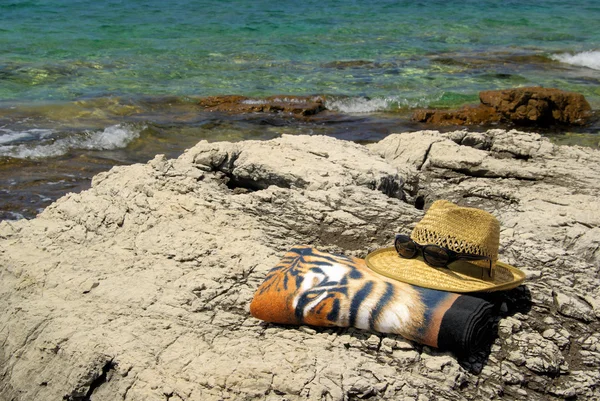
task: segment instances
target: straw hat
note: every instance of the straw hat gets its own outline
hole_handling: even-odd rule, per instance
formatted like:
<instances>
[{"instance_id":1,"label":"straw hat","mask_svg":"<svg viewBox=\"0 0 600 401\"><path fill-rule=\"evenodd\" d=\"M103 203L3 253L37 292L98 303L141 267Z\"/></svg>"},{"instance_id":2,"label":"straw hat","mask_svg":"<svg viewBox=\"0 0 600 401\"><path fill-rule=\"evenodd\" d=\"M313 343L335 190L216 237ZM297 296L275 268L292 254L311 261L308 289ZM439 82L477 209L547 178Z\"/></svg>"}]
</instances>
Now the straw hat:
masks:
<instances>
[{"instance_id":1,"label":"straw hat","mask_svg":"<svg viewBox=\"0 0 600 401\"><path fill-rule=\"evenodd\" d=\"M449 267L432 267L425 262L421 254L409 259L400 257L394 247L379 249L366 256L366 265L376 272L393 279L422 287L446 291L463 293L468 292L488 292L512 289L520 285L525 280L525 274L520 270L510 265L498 261L499 233L499 224L497 219L488 212L475 208L461 207L443 199L433 203L422 219L415 227L410 237L415 242L420 245L434 244L459 253L474 255L488 259L484 261L475 260L471 261L459 260L449 264Z\"/></svg>"}]
</instances>

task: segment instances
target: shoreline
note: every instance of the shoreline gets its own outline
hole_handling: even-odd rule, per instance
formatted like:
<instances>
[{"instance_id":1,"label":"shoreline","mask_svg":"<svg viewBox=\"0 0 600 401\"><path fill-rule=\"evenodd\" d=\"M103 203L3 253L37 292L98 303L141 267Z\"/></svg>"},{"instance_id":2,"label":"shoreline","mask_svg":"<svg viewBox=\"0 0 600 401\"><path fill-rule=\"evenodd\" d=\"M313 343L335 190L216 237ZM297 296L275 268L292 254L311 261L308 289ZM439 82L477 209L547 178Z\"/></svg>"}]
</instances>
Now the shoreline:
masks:
<instances>
[{"instance_id":1,"label":"shoreline","mask_svg":"<svg viewBox=\"0 0 600 401\"><path fill-rule=\"evenodd\" d=\"M25 137L11 145L23 155L18 158L0 157L0 191L3 195L0 205L0 220L12 220L33 217L52 202L69 192L76 192L89 188L93 176L114 166L146 162L158 154L164 154L170 158L178 156L200 140L217 141L240 141L248 139L268 140L285 134L300 135L324 135L364 144L376 142L395 132L401 132L434 129L446 132L458 129L479 132L492 128L514 129L512 124L482 124L463 127L454 125L440 126L412 121L410 109L395 112L343 113L328 109L327 96L298 97L282 95L270 98L217 97L201 98L157 98L133 101L108 98L11 110L12 114L4 115L3 134ZM589 126L519 127L526 131L540 133L552 139L554 143L600 148L598 132L600 120L595 116L596 122ZM21 126L9 128L8 120L17 121ZM286 104L281 103L280 99L288 99ZM47 135L48 139L41 139L40 135ZM313 99L324 99L317 103ZM36 127L21 131L25 127Z\"/></svg>"}]
</instances>

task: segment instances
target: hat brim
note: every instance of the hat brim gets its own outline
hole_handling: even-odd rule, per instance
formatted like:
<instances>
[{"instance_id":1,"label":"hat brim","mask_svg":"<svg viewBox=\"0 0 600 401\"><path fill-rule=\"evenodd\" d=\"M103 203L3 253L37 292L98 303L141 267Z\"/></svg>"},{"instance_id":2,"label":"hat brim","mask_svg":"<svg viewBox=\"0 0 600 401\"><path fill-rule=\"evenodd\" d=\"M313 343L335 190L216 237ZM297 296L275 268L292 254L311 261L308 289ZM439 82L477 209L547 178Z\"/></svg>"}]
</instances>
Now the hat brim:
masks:
<instances>
[{"instance_id":1,"label":"hat brim","mask_svg":"<svg viewBox=\"0 0 600 401\"><path fill-rule=\"evenodd\" d=\"M368 267L374 271L389 278L421 287L445 291L461 293L474 292L489 292L507 290L518 287L525 279L525 273L513 266L497 261L494 268L494 279L480 279L445 268L435 268L426 264L421 257L410 259L401 258L393 247L379 249L369 254L364 258Z\"/></svg>"}]
</instances>

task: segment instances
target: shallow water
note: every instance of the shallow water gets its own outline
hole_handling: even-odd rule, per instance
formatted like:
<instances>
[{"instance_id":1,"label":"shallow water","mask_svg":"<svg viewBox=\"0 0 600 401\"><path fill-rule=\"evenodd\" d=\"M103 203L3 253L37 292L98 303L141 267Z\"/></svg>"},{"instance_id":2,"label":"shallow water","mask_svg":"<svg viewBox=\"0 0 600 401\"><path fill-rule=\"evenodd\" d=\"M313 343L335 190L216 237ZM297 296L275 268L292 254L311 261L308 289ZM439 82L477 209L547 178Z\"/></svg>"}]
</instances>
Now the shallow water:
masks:
<instances>
[{"instance_id":1,"label":"shallow water","mask_svg":"<svg viewBox=\"0 0 600 401\"><path fill-rule=\"evenodd\" d=\"M598 107L598 74L600 59L600 31L596 29L600 11L600 4L595 0L565 2L554 0L527 0L498 2L494 0L395 1L387 0L345 2L238 0L221 1L161 0L96 1L88 0L8 0L0 3L0 47L3 51L0 66L0 99L14 101L54 101L124 96L128 97L238 94L252 96L266 96L274 94L333 94L381 99L377 109L430 104L438 102L454 104L473 99L479 91L533 84L581 92Z\"/></svg>"},{"instance_id":2,"label":"shallow water","mask_svg":"<svg viewBox=\"0 0 600 401\"><path fill-rule=\"evenodd\" d=\"M0 145L0 160L0 219L32 218L53 201L67 192L76 192L88 188L94 175L113 166L148 161L157 154L164 154L168 157L175 157L201 140L216 141L266 140L285 134L326 135L364 143L376 141L396 130L414 130L417 126L406 118L382 114L352 115L325 112L310 120L274 115L232 115L217 113L183 111L171 113L155 112L151 119L144 113L127 118L111 119L105 116L101 123L112 124L105 128L89 128L81 131L79 119L49 122L44 118L38 122L39 126L52 125L59 128L43 128L15 131L11 134L13 139L10 145ZM71 127L70 122L75 122L76 127ZM89 121L90 126L98 125Z\"/></svg>"},{"instance_id":3,"label":"shallow water","mask_svg":"<svg viewBox=\"0 0 600 401\"><path fill-rule=\"evenodd\" d=\"M600 30L596 29L600 14L600 4L595 0L562 1L550 0L394 1L390 0L305 2L253 0L206 1L112 0L9 0L0 2L0 219L31 217L63 193L88 187L91 176L114 165L144 162L159 152L174 157L203 138L210 141L272 138L282 134L322 134L362 142L376 141L392 132L428 128L409 121L410 112L416 107L456 107L478 101L478 91L525 86L555 87L584 94L594 110L600 110ZM311 119L296 119L270 115L229 115L203 112L194 102L198 97L227 94L262 97L272 95L326 95L328 112ZM543 132L559 143L598 147L599 122L579 130Z\"/></svg>"}]
</instances>

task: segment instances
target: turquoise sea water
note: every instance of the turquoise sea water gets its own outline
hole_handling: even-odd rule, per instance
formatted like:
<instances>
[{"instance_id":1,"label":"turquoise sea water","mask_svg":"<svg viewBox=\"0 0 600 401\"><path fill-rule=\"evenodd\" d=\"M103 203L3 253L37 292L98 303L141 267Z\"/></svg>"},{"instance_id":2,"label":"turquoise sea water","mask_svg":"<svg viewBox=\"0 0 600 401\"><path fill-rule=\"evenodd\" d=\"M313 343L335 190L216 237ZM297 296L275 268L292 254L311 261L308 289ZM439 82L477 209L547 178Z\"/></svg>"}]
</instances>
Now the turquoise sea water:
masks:
<instances>
[{"instance_id":1,"label":"turquoise sea water","mask_svg":"<svg viewBox=\"0 0 600 401\"><path fill-rule=\"evenodd\" d=\"M593 72L600 70L600 3L596 0L563 1L549 0L499 1L495 0L459 1L294 1L240 0L234 1L150 0L104 1L50 0L28 1L2 0L0 7L0 97L4 102L73 100L106 96L205 95L239 94L254 96L277 94L333 94L396 100L399 106L471 100L482 90L532 84L579 91L599 106L598 74Z\"/></svg>"},{"instance_id":2,"label":"turquoise sea water","mask_svg":"<svg viewBox=\"0 0 600 401\"><path fill-rule=\"evenodd\" d=\"M113 165L147 160L156 152L174 156L199 140L235 140L272 137L285 133L327 134L353 140L375 140L393 132L420 127L409 123L410 111L417 107L453 107L477 102L480 90L540 85L583 93L596 111L600 108L600 2L594 0L559 1L555 0L333 1L202 0L0 0L0 207L0 218L30 217L65 191L84 188L92 175ZM311 122L252 116L207 115L190 111L189 104L197 97L228 94L258 97L273 95L327 95L327 108L340 114ZM577 141L597 146L598 125L570 134Z\"/></svg>"}]
</instances>

